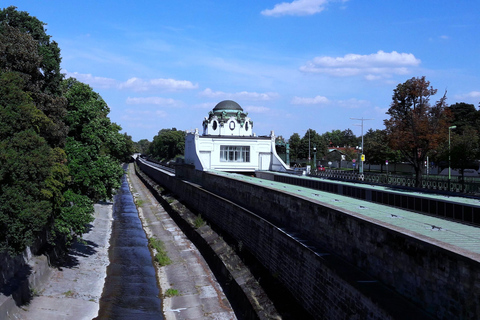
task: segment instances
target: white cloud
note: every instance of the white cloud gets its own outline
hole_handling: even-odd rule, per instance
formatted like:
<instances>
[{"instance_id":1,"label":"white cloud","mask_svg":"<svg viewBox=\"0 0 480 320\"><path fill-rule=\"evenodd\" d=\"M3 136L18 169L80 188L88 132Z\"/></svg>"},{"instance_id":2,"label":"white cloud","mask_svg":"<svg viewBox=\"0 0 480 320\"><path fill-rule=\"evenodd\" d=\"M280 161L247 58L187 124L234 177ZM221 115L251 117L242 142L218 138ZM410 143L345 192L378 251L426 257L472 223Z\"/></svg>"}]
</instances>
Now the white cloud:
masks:
<instances>
[{"instance_id":1,"label":"white cloud","mask_svg":"<svg viewBox=\"0 0 480 320\"><path fill-rule=\"evenodd\" d=\"M154 97L128 97L126 101L127 104L132 105L142 105L146 104L150 105L169 106L180 106L180 102L170 98Z\"/></svg>"},{"instance_id":2,"label":"white cloud","mask_svg":"<svg viewBox=\"0 0 480 320\"><path fill-rule=\"evenodd\" d=\"M134 77L129 79L125 82L119 84L119 89L131 89L138 92L146 91L159 90L165 90L170 91L183 90L194 89L198 88L198 84L193 84L192 82L184 80L166 79L158 78L160 79L155 79L145 80Z\"/></svg>"},{"instance_id":3,"label":"white cloud","mask_svg":"<svg viewBox=\"0 0 480 320\"><path fill-rule=\"evenodd\" d=\"M222 99L230 99L235 100L240 99L254 101L266 101L271 100L277 97L278 95L277 93L269 92L265 93L249 92L245 91L234 93L228 93L220 91L214 91L208 88L199 94L205 97L211 98Z\"/></svg>"},{"instance_id":4,"label":"white cloud","mask_svg":"<svg viewBox=\"0 0 480 320\"><path fill-rule=\"evenodd\" d=\"M313 98L299 97L296 96L292 99L291 104L297 105L301 105L326 104L330 102L329 99L323 96L317 96Z\"/></svg>"},{"instance_id":5,"label":"white cloud","mask_svg":"<svg viewBox=\"0 0 480 320\"><path fill-rule=\"evenodd\" d=\"M132 90L137 92L154 91L171 91L184 90L197 89L198 85L186 80L166 79L162 78L146 80L134 77L124 82L120 82L112 78L98 77L93 76L90 74L82 74L75 72L72 73L65 70L61 70L67 75L65 76L75 78L80 81L88 84L95 88L128 90Z\"/></svg>"},{"instance_id":6,"label":"white cloud","mask_svg":"<svg viewBox=\"0 0 480 320\"><path fill-rule=\"evenodd\" d=\"M65 73L66 77L71 77L76 79L81 82L91 85L92 87L106 89L111 88L116 86L116 80L109 78L92 76L91 74L81 74L77 72L69 72L65 70L62 70L63 73Z\"/></svg>"},{"instance_id":7,"label":"white cloud","mask_svg":"<svg viewBox=\"0 0 480 320\"><path fill-rule=\"evenodd\" d=\"M335 105L339 107L346 108L354 109L363 108L369 108L371 105L370 101L364 100L360 100L353 98L351 98L351 99L335 101Z\"/></svg>"},{"instance_id":8,"label":"white cloud","mask_svg":"<svg viewBox=\"0 0 480 320\"><path fill-rule=\"evenodd\" d=\"M245 107L245 109L248 113L249 112L264 114L268 113L272 110L271 109L266 107L260 106L249 106Z\"/></svg>"},{"instance_id":9,"label":"white cloud","mask_svg":"<svg viewBox=\"0 0 480 320\"><path fill-rule=\"evenodd\" d=\"M291 104L296 105L327 105L331 107L337 107L346 109L367 108L372 104L366 100L360 100L353 98L345 100L331 100L326 97L322 96L317 96L313 98L303 97L299 97L296 96L291 100Z\"/></svg>"},{"instance_id":10,"label":"white cloud","mask_svg":"<svg viewBox=\"0 0 480 320\"><path fill-rule=\"evenodd\" d=\"M322 73L341 77L362 75L368 80L374 80L391 77L392 74L397 74L404 75L410 72L409 67L417 67L422 61L416 58L412 53L400 53L393 51L389 53L380 50L376 53L368 55L348 54L342 57L327 57L329 56L316 57L312 60L307 62L304 66L300 67L300 71L311 73Z\"/></svg>"},{"instance_id":11,"label":"white cloud","mask_svg":"<svg viewBox=\"0 0 480 320\"><path fill-rule=\"evenodd\" d=\"M480 97L480 91L472 91L466 94L456 95L455 98L458 99L473 100L479 99Z\"/></svg>"},{"instance_id":12,"label":"white cloud","mask_svg":"<svg viewBox=\"0 0 480 320\"><path fill-rule=\"evenodd\" d=\"M323 11L328 3L333 1L331 0L296 0L290 3L286 2L283 2L275 5L273 9L268 9L261 11L261 14L267 16L280 16L289 15L300 16L311 15L319 13Z\"/></svg>"}]
</instances>

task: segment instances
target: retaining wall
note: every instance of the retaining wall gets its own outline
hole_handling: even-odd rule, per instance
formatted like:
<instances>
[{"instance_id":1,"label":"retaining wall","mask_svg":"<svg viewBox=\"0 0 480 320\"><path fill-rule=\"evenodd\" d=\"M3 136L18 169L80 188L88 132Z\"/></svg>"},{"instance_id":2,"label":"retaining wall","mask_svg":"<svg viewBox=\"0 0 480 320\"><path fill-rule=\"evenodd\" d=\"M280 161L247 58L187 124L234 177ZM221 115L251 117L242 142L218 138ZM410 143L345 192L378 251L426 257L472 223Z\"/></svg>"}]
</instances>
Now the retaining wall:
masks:
<instances>
[{"instance_id":1,"label":"retaining wall","mask_svg":"<svg viewBox=\"0 0 480 320\"><path fill-rule=\"evenodd\" d=\"M177 176L201 185L186 184L177 178L163 176L154 169L139 163L143 171L176 194L208 219L236 238L291 290L312 314L327 318L405 319L434 317L453 319L473 319L480 315L480 272L478 256L464 256L410 235L403 230L392 228L325 204L245 182L230 179L213 173L196 171L187 166L177 167ZM296 234L315 246L304 245L292 236ZM358 275L358 269L365 271L364 275ZM217 196L229 199L236 202L227 201ZM429 313L424 315L418 308ZM284 228L288 233L274 225Z\"/></svg>"}]
</instances>

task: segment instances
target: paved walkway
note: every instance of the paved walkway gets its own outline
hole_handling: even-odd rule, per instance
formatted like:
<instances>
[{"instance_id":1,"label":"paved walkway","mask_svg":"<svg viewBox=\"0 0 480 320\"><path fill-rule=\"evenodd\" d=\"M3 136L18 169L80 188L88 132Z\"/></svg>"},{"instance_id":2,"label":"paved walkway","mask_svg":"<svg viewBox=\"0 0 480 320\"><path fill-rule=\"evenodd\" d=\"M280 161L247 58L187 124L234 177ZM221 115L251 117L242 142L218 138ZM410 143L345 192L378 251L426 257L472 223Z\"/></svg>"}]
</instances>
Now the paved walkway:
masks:
<instances>
[{"instance_id":1,"label":"paved walkway","mask_svg":"<svg viewBox=\"0 0 480 320\"><path fill-rule=\"evenodd\" d=\"M178 290L178 296L164 297L164 314L166 320L181 319L214 319L218 320L225 319L237 319L224 293L198 250L188 239L150 192L135 174L133 165L129 165L128 177L132 192L137 201L139 213L148 237L155 237L164 243L172 264L159 268L158 273L162 293L164 296L168 289Z\"/></svg>"},{"instance_id":2,"label":"paved walkway","mask_svg":"<svg viewBox=\"0 0 480 320\"><path fill-rule=\"evenodd\" d=\"M131 190L139 206L139 213L148 237L156 237L164 242L172 264L158 269L158 276L163 296L168 289L178 290L177 296L163 298L164 315L166 320L194 319L237 319L221 288L200 253L182 232L134 173L134 167L130 164L128 177ZM35 288L37 294L28 306L24 306L8 319L25 320L89 320L97 317L99 309L99 300L102 293L106 275L106 269L109 263L108 252L112 221L112 204L96 204L95 209L95 218L90 231L83 236L86 244L76 244L69 253L69 259L66 266L52 271L51 279L41 288Z\"/></svg>"}]
</instances>

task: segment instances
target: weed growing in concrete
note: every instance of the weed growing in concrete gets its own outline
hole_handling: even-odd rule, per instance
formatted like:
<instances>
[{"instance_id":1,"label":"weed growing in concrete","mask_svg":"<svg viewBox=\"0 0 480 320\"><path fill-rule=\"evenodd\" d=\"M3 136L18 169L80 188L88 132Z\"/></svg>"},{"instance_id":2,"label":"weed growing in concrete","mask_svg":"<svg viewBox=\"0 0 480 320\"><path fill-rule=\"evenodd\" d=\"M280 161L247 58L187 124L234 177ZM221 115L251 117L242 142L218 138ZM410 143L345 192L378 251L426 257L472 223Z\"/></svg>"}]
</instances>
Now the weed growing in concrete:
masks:
<instances>
[{"instance_id":1,"label":"weed growing in concrete","mask_svg":"<svg viewBox=\"0 0 480 320\"><path fill-rule=\"evenodd\" d=\"M172 262L170 258L169 258L165 249L165 247L162 241L156 238L152 237L148 240L151 248L155 250L157 252L155 255L155 259L161 266L165 266L171 264Z\"/></svg>"},{"instance_id":2,"label":"weed growing in concrete","mask_svg":"<svg viewBox=\"0 0 480 320\"><path fill-rule=\"evenodd\" d=\"M169 297L178 296L179 294L178 290L170 288L168 289L167 289L165 293L165 297Z\"/></svg>"},{"instance_id":3,"label":"weed growing in concrete","mask_svg":"<svg viewBox=\"0 0 480 320\"><path fill-rule=\"evenodd\" d=\"M30 288L30 292L32 297L36 297L40 295L40 292L35 288Z\"/></svg>"},{"instance_id":4,"label":"weed growing in concrete","mask_svg":"<svg viewBox=\"0 0 480 320\"><path fill-rule=\"evenodd\" d=\"M75 293L70 290L63 293L66 297L72 297L74 294Z\"/></svg>"},{"instance_id":5,"label":"weed growing in concrete","mask_svg":"<svg viewBox=\"0 0 480 320\"><path fill-rule=\"evenodd\" d=\"M135 202L138 207L142 207L144 203L144 200L140 199L136 199Z\"/></svg>"},{"instance_id":6,"label":"weed growing in concrete","mask_svg":"<svg viewBox=\"0 0 480 320\"><path fill-rule=\"evenodd\" d=\"M206 223L201 216L202 215L198 215L196 219L194 221L194 226L196 229L200 228L206 224Z\"/></svg>"}]
</instances>

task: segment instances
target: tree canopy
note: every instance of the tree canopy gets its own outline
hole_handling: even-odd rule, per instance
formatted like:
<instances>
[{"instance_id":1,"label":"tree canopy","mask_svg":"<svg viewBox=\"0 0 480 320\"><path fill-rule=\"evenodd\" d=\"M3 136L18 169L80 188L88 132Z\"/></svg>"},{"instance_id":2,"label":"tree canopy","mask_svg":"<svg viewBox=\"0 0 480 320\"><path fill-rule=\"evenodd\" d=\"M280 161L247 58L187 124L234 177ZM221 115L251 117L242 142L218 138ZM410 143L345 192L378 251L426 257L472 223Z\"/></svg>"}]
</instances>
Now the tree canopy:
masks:
<instances>
[{"instance_id":1,"label":"tree canopy","mask_svg":"<svg viewBox=\"0 0 480 320\"><path fill-rule=\"evenodd\" d=\"M415 169L417 187L421 182L421 169L424 163L425 158L429 152L436 149L440 144L446 140L448 133L448 128L451 118L450 113L446 108L446 94L431 106L430 101L431 96L435 95L437 92L424 77L420 78L412 78L403 83L398 85L394 90L390 107L387 113L390 117L384 121L389 142L390 148L400 151L405 158Z\"/></svg>"},{"instance_id":2,"label":"tree canopy","mask_svg":"<svg viewBox=\"0 0 480 320\"><path fill-rule=\"evenodd\" d=\"M92 219L94 201L111 198L113 192L119 185L122 172L120 161L126 161L133 152L133 143L128 135L119 133L122 128L108 119L109 108L102 98L89 87L73 79L64 80L60 70L60 50L44 29L45 24L27 13L17 11L15 6L0 10L0 252L6 251L13 255L20 252L30 245L44 232L51 241L61 240L69 242L84 232L87 225Z\"/></svg>"},{"instance_id":3,"label":"tree canopy","mask_svg":"<svg viewBox=\"0 0 480 320\"><path fill-rule=\"evenodd\" d=\"M183 156L185 147L185 131L179 131L175 128L171 129L161 129L158 134L154 137L152 142L149 146L149 150L148 151L151 156L158 160L165 161L171 160L178 156Z\"/></svg>"}]
</instances>

